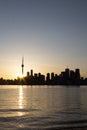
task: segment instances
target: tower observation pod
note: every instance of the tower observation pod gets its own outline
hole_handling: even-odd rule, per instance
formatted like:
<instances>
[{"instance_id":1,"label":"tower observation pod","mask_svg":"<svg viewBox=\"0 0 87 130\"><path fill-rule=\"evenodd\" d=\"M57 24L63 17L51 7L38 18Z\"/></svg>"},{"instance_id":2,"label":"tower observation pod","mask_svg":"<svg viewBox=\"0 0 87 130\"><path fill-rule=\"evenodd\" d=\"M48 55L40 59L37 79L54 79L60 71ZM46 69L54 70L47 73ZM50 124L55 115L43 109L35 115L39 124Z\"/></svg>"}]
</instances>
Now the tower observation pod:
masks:
<instances>
[{"instance_id":1,"label":"tower observation pod","mask_svg":"<svg viewBox=\"0 0 87 130\"><path fill-rule=\"evenodd\" d=\"M22 77L24 74L24 57L22 57L22 66L21 64L22 70Z\"/></svg>"}]
</instances>

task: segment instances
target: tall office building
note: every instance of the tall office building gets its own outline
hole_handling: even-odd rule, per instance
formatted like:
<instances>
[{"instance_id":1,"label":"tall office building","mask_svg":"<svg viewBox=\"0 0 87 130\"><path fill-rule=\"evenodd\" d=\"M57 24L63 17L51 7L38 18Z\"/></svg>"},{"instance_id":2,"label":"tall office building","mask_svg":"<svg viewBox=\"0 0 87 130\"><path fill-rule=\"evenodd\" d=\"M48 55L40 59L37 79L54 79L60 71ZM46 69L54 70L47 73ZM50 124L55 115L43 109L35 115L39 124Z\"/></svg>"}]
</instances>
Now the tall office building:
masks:
<instances>
[{"instance_id":1,"label":"tall office building","mask_svg":"<svg viewBox=\"0 0 87 130\"><path fill-rule=\"evenodd\" d=\"M31 70L31 76L33 76L33 70Z\"/></svg>"},{"instance_id":2,"label":"tall office building","mask_svg":"<svg viewBox=\"0 0 87 130\"><path fill-rule=\"evenodd\" d=\"M52 72L51 75L51 80L54 80L54 72Z\"/></svg>"},{"instance_id":3,"label":"tall office building","mask_svg":"<svg viewBox=\"0 0 87 130\"><path fill-rule=\"evenodd\" d=\"M80 78L80 69L76 68L78 69L75 69L75 77L78 81Z\"/></svg>"},{"instance_id":4,"label":"tall office building","mask_svg":"<svg viewBox=\"0 0 87 130\"><path fill-rule=\"evenodd\" d=\"M67 67L65 70L66 79L69 79L70 75L70 71Z\"/></svg>"},{"instance_id":5,"label":"tall office building","mask_svg":"<svg viewBox=\"0 0 87 130\"><path fill-rule=\"evenodd\" d=\"M46 80L46 81L50 81L50 73L47 73Z\"/></svg>"},{"instance_id":6,"label":"tall office building","mask_svg":"<svg viewBox=\"0 0 87 130\"><path fill-rule=\"evenodd\" d=\"M27 72L27 77L29 77L29 72Z\"/></svg>"}]
</instances>

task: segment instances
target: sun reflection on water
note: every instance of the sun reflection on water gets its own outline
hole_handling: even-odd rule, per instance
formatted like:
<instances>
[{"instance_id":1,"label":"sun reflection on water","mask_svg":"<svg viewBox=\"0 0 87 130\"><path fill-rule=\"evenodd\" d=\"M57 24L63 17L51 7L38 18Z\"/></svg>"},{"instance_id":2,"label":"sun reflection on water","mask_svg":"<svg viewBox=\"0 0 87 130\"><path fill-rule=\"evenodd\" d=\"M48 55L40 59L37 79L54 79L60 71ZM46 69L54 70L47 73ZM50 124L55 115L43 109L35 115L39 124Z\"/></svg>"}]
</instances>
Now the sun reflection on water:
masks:
<instances>
[{"instance_id":1,"label":"sun reflection on water","mask_svg":"<svg viewBox=\"0 0 87 130\"><path fill-rule=\"evenodd\" d=\"M23 109L23 86L20 86L19 89L19 109ZM24 114L20 111L19 114L21 116Z\"/></svg>"}]
</instances>

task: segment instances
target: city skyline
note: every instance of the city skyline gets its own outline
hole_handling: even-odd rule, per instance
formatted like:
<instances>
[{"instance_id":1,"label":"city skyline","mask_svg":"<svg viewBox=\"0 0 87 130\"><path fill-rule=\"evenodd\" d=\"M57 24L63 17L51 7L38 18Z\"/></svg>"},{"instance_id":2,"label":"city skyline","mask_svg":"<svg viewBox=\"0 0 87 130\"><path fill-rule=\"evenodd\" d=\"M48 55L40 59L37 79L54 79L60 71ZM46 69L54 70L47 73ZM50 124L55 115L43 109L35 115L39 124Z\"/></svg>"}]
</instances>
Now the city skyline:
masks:
<instances>
[{"instance_id":1,"label":"city skyline","mask_svg":"<svg viewBox=\"0 0 87 130\"><path fill-rule=\"evenodd\" d=\"M22 57L22 66L21 64L22 70L22 74L21 78L20 76L14 79L4 79L2 76L0 79L0 85L68 85L68 86L72 85L76 86L74 85L78 86L83 85L87 85L87 76L86 78L82 77L80 73L80 69L78 68L77 68L74 70L67 68L59 74L53 72L49 73L49 72L45 75L40 72L38 73L34 73L33 69L32 69L26 73L25 77L24 74L24 60Z\"/></svg>"},{"instance_id":2,"label":"city skyline","mask_svg":"<svg viewBox=\"0 0 87 130\"><path fill-rule=\"evenodd\" d=\"M61 75L64 71L65 69L65 71L68 70L72 72L73 71L74 73L74 70L78 70L78 68L80 72L81 72L79 68L78 67L73 69L69 68L69 66L65 67L64 70L60 71L60 73L59 73L52 71L49 72L48 70L45 74L39 71L34 73L33 72L33 68L29 68L31 69L27 70L27 72L23 71L26 70L24 60L24 55L21 60L21 66L20 64L21 72L21 73L17 75L18 76L13 79L19 78L23 78L27 76L28 73L28 76L30 72L32 77L33 76L35 75L33 74L38 74L36 75L40 74L44 75L46 78L47 74L51 75L53 73L56 75ZM87 78L87 77L83 77L80 73L80 77L85 78ZM1 78L5 79L2 75L0 78ZM12 78L5 78L9 80L10 79Z\"/></svg>"},{"instance_id":3,"label":"city skyline","mask_svg":"<svg viewBox=\"0 0 87 130\"><path fill-rule=\"evenodd\" d=\"M39 73L40 72L46 75L47 72L53 72L58 74L62 71L68 66L68 67L73 69L74 70L76 68L80 68L82 77L87 77L87 57L86 59L87 51L86 52L87 44L87 35L86 37L87 31L87 1L85 0L0 0L0 77L3 77L7 79L13 79L21 75L21 57L24 56L25 60L25 66L24 70L25 72L24 74L25 76L27 71L33 69L35 73Z\"/></svg>"}]
</instances>

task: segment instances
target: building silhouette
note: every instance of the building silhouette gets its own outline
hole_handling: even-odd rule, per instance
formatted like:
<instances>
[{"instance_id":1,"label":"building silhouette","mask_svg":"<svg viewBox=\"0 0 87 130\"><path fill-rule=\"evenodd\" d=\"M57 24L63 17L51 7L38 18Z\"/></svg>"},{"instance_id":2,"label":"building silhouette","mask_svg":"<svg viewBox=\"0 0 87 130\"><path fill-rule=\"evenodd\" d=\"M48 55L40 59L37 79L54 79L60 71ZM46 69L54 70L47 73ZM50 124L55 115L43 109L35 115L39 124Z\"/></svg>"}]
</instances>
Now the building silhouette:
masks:
<instances>
[{"instance_id":1,"label":"building silhouette","mask_svg":"<svg viewBox=\"0 0 87 130\"><path fill-rule=\"evenodd\" d=\"M22 66L21 64L22 70L22 77L24 74L24 57L22 57Z\"/></svg>"},{"instance_id":2,"label":"building silhouette","mask_svg":"<svg viewBox=\"0 0 87 130\"><path fill-rule=\"evenodd\" d=\"M71 70L68 68L66 68L66 69L59 74L60 75L53 73L55 72L47 73L46 76L40 73L41 72L37 73L33 73L33 69L30 70L30 72L28 71L25 77L21 78L19 77L16 79L12 80L8 79L6 80L2 78L0 78L0 84L12 84L16 85L17 83L17 85L21 84L24 85L22 84L29 85L87 85L87 78L81 77L80 73L80 69L78 68L74 69L76 70ZM21 64L22 70L22 75L24 75L24 59L22 56L22 66Z\"/></svg>"},{"instance_id":3,"label":"building silhouette","mask_svg":"<svg viewBox=\"0 0 87 130\"><path fill-rule=\"evenodd\" d=\"M31 70L31 76L33 76L33 70Z\"/></svg>"}]
</instances>

